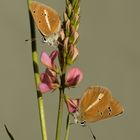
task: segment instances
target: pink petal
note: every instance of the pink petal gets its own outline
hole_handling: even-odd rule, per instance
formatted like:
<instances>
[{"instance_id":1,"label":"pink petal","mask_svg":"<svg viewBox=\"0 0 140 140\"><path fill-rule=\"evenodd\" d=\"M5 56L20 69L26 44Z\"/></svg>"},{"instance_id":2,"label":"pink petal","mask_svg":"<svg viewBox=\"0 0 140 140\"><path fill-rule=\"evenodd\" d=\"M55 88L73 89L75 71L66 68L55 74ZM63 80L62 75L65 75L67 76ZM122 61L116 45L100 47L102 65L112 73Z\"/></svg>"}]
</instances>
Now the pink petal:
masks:
<instances>
[{"instance_id":1,"label":"pink petal","mask_svg":"<svg viewBox=\"0 0 140 140\"><path fill-rule=\"evenodd\" d=\"M42 83L40 84L39 85L39 89L41 92L42 93L48 92L52 89L47 85L48 84Z\"/></svg>"},{"instance_id":2,"label":"pink petal","mask_svg":"<svg viewBox=\"0 0 140 140\"><path fill-rule=\"evenodd\" d=\"M49 58L51 59L51 63L53 63L55 59L58 55L58 51L56 50L55 50L50 54Z\"/></svg>"},{"instance_id":3,"label":"pink petal","mask_svg":"<svg viewBox=\"0 0 140 140\"><path fill-rule=\"evenodd\" d=\"M48 54L44 51L43 51L41 55L41 60L42 64L43 64L48 67L52 67L52 62Z\"/></svg>"},{"instance_id":4,"label":"pink petal","mask_svg":"<svg viewBox=\"0 0 140 140\"><path fill-rule=\"evenodd\" d=\"M40 76L41 81L45 82L46 80L46 74L45 73L41 73Z\"/></svg>"},{"instance_id":5,"label":"pink petal","mask_svg":"<svg viewBox=\"0 0 140 140\"><path fill-rule=\"evenodd\" d=\"M50 81L51 83L52 81L51 77L52 78L49 74L48 71L48 68L46 72L47 73L41 73L40 78L41 82L46 84L49 85L50 85Z\"/></svg>"},{"instance_id":6,"label":"pink petal","mask_svg":"<svg viewBox=\"0 0 140 140\"><path fill-rule=\"evenodd\" d=\"M70 69L66 77L66 85L69 86L75 86L83 79L83 75L81 71L79 71L81 70L77 68L74 68Z\"/></svg>"},{"instance_id":7,"label":"pink petal","mask_svg":"<svg viewBox=\"0 0 140 140\"><path fill-rule=\"evenodd\" d=\"M72 106L68 106L69 112L72 113L76 112L76 108L75 107L71 105Z\"/></svg>"},{"instance_id":8,"label":"pink petal","mask_svg":"<svg viewBox=\"0 0 140 140\"><path fill-rule=\"evenodd\" d=\"M57 76L56 72L50 69L47 69L46 72L47 75L52 78L55 79L57 78Z\"/></svg>"},{"instance_id":9,"label":"pink petal","mask_svg":"<svg viewBox=\"0 0 140 140\"><path fill-rule=\"evenodd\" d=\"M41 74L40 76L41 84L39 84L39 87L40 91L44 93L45 92L47 92L53 89L55 89L59 87L59 84L56 73L54 75L54 71L53 71L49 69L47 69L46 72Z\"/></svg>"},{"instance_id":10,"label":"pink petal","mask_svg":"<svg viewBox=\"0 0 140 140\"><path fill-rule=\"evenodd\" d=\"M74 99L72 100L76 107L78 107L79 103L79 99Z\"/></svg>"},{"instance_id":11,"label":"pink petal","mask_svg":"<svg viewBox=\"0 0 140 140\"><path fill-rule=\"evenodd\" d=\"M73 100L68 97L66 97L67 106L70 113L74 113L76 110L79 104L79 99L75 99Z\"/></svg>"}]
</instances>

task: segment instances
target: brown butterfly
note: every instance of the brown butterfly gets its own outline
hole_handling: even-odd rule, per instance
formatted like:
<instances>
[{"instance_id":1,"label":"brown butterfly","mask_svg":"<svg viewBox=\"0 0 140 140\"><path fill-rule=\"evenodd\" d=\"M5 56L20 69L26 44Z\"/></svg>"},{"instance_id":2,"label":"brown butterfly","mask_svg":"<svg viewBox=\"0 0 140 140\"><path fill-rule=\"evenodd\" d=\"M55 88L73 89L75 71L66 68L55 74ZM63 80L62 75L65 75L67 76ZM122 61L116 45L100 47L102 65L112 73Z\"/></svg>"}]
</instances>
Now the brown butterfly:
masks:
<instances>
[{"instance_id":1,"label":"brown butterfly","mask_svg":"<svg viewBox=\"0 0 140 140\"><path fill-rule=\"evenodd\" d=\"M54 45L56 42L59 36L59 34L61 27L61 22L60 18L58 14L55 10L50 7L39 2L34 1L30 4L29 8L36 24L38 28L38 29L42 35L43 37L43 42L48 43L48 45Z\"/></svg>"},{"instance_id":2,"label":"brown butterfly","mask_svg":"<svg viewBox=\"0 0 140 140\"><path fill-rule=\"evenodd\" d=\"M122 113L123 113L124 110L121 104L113 97L112 98L111 92L110 90L104 87L100 86L91 86L85 91L83 95L79 101L73 100L69 100L68 103L67 101L69 110L70 110L71 107L71 111L70 111L74 117L75 124L76 123L80 123L83 127L87 121L88 124L89 123L95 122L101 120L102 120L116 116ZM73 110L72 108L73 106ZM75 107L75 111L74 109Z\"/></svg>"},{"instance_id":3,"label":"brown butterfly","mask_svg":"<svg viewBox=\"0 0 140 140\"><path fill-rule=\"evenodd\" d=\"M76 99L72 100L68 97L66 97L67 107L68 105L69 112L73 115L75 123L79 123L82 125L80 126L85 126L86 123L92 123L97 121L102 120L116 116L122 113L123 113L124 110L121 104L113 97L112 98L111 92L110 90L104 87L100 86L91 86L85 91L81 99ZM92 134L93 138L96 140L96 138L92 131L90 127L88 126L89 129Z\"/></svg>"}]
</instances>

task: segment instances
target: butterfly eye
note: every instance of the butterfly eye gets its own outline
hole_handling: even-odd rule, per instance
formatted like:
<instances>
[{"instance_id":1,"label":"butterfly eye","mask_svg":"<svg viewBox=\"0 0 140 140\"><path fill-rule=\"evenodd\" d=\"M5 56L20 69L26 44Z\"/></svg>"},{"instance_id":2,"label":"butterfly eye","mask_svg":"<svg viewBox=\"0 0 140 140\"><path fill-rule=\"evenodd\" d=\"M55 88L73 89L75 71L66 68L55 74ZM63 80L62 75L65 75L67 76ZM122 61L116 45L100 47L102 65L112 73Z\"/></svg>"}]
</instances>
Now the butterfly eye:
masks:
<instances>
[{"instance_id":1,"label":"butterfly eye","mask_svg":"<svg viewBox=\"0 0 140 140\"><path fill-rule=\"evenodd\" d=\"M82 121L80 122L81 126L83 126L84 127L86 122L87 121Z\"/></svg>"}]
</instances>

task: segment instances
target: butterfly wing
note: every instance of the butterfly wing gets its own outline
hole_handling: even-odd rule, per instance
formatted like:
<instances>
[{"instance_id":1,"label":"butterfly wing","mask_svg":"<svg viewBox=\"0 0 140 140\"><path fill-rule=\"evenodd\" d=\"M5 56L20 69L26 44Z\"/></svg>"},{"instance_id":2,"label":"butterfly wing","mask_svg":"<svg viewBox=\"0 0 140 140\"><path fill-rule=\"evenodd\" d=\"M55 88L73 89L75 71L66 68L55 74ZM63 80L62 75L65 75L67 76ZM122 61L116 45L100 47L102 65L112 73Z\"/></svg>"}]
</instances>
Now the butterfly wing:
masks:
<instances>
[{"instance_id":1,"label":"butterfly wing","mask_svg":"<svg viewBox=\"0 0 140 140\"><path fill-rule=\"evenodd\" d=\"M123 112L123 108L121 104L114 98L110 96L112 98L108 98L106 102L106 99L107 98L103 98L95 105L97 106L93 106L87 110L88 109L83 110L80 113L83 119L87 122L94 122L105 119L115 116L116 116L122 113ZM103 88L105 93L111 95L111 93L108 89L104 88ZM101 102L105 102L104 104ZM101 106L105 105L104 106L104 107ZM99 91L98 94L100 93ZM105 101L103 101L104 99Z\"/></svg>"},{"instance_id":2,"label":"butterfly wing","mask_svg":"<svg viewBox=\"0 0 140 140\"><path fill-rule=\"evenodd\" d=\"M120 101L119 103L115 98L112 98L110 102L109 106L107 106L107 107L104 111L100 111L100 109L97 113L96 111L96 116L94 116L94 118L90 115L91 113L90 112L86 112L85 115L90 117L85 118L87 119L87 122L93 122L97 121L102 120L116 116L122 113L123 113L124 110L121 104L120 105Z\"/></svg>"},{"instance_id":3,"label":"butterfly wing","mask_svg":"<svg viewBox=\"0 0 140 140\"><path fill-rule=\"evenodd\" d=\"M113 97L110 102L110 105L103 111L105 112L100 113L102 112L99 113L100 117L99 121L101 119L111 118L110 117L116 116L123 113L124 111L123 107L119 101L118 101Z\"/></svg>"},{"instance_id":4,"label":"butterfly wing","mask_svg":"<svg viewBox=\"0 0 140 140\"><path fill-rule=\"evenodd\" d=\"M80 120L80 121L84 121L84 120L88 122L96 120L97 113L100 111L102 112L109 106L111 98L112 98L110 90L104 87L100 86L96 86L92 87L89 87L85 92L80 101L79 106Z\"/></svg>"},{"instance_id":5,"label":"butterfly wing","mask_svg":"<svg viewBox=\"0 0 140 140\"><path fill-rule=\"evenodd\" d=\"M36 24L38 28L42 35L47 37L48 36L52 35L53 33L57 33L60 29L61 23L60 18L56 11L50 7L38 2L33 1L30 5L30 10Z\"/></svg>"}]
</instances>

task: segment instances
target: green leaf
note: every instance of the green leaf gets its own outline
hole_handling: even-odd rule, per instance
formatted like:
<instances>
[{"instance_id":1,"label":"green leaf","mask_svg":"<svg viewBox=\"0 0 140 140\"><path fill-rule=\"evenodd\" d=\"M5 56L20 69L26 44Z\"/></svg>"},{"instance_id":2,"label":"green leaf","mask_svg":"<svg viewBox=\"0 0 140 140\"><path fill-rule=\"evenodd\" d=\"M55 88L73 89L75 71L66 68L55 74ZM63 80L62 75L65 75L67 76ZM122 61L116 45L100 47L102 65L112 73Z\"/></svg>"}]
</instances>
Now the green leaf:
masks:
<instances>
[{"instance_id":1,"label":"green leaf","mask_svg":"<svg viewBox=\"0 0 140 140\"><path fill-rule=\"evenodd\" d=\"M11 140L15 140L11 133L10 132L5 124L4 125L5 129L7 133Z\"/></svg>"}]
</instances>

